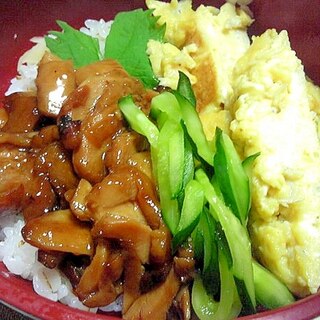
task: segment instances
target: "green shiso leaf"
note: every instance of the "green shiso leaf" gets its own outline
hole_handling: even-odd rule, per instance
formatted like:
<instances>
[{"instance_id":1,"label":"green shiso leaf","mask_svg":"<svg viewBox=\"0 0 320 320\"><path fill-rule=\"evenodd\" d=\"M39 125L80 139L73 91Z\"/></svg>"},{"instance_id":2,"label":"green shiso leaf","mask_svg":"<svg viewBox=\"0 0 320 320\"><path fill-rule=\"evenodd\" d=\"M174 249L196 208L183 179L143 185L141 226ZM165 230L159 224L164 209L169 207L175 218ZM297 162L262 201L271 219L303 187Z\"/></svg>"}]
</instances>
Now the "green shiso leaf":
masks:
<instances>
[{"instance_id":1,"label":"green shiso leaf","mask_svg":"<svg viewBox=\"0 0 320 320\"><path fill-rule=\"evenodd\" d=\"M159 27L156 23L158 18L154 17L152 14L152 10L146 10L139 9L131 11L119 13L115 18L108 36L106 40L105 53L105 58L109 58L117 60L130 75L141 80L144 85L148 88L153 88L157 86L158 81L153 72L148 56L146 52L147 48L147 44L150 39L161 41L163 40L165 30L165 26Z\"/></svg>"},{"instance_id":2,"label":"green shiso leaf","mask_svg":"<svg viewBox=\"0 0 320 320\"><path fill-rule=\"evenodd\" d=\"M73 28L65 22L58 20L57 23L62 29L62 32L54 31L50 31L48 36L45 37L46 44L51 52L59 57L64 60L72 60L76 69L77 68L90 64L99 60L99 47L98 40L83 33Z\"/></svg>"}]
</instances>

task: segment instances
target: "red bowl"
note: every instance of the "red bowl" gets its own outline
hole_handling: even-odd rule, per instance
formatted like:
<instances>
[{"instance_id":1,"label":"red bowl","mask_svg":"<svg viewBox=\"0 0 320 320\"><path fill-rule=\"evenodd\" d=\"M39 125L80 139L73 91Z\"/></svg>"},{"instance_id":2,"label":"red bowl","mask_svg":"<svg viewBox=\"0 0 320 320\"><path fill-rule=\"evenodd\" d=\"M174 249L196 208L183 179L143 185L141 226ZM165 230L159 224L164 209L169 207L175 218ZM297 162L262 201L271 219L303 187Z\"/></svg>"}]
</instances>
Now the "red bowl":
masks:
<instances>
[{"instance_id":1,"label":"red bowl","mask_svg":"<svg viewBox=\"0 0 320 320\"><path fill-rule=\"evenodd\" d=\"M111 20L118 11L129 10L143 6L144 0L123 0L119 1L101 0L80 0L76 2L71 0L58 0L54 1L46 0L31 1L25 0L16 0L14 1L0 1L0 37L1 41L0 50L0 73L1 77L0 86L0 98L4 94L10 83L10 79L16 75L16 66L19 56L33 45L28 40L34 36L42 36L49 30L58 29L55 20L59 19L67 22L77 28L81 27L87 18ZM292 46L296 51L299 58L303 61L307 75L316 83L320 85L320 11L319 0L254 0L250 7L256 20L250 32L254 34L261 34L265 29L273 27L279 30L288 29ZM118 319L112 316L98 315L73 309L38 296L33 290L30 282L10 274L2 263L0 263L0 300L25 314L44 319L96 319L107 320ZM296 320L312 319L320 315L320 294L316 294L286 307L249 316L241 319L281 319ZM194 4L202 3L219 6L225 1L222 0L213 0L199 1L193 0Z\"/></svg>"}]
</instances>

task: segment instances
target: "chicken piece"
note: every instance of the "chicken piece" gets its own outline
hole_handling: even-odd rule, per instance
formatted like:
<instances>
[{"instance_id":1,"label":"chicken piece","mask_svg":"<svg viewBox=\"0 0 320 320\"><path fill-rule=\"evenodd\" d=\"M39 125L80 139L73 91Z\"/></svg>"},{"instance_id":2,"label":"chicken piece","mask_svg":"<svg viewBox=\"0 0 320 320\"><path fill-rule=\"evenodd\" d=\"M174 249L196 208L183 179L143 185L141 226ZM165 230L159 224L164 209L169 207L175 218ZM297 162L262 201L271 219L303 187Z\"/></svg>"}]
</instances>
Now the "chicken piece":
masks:
<instances>
[{"instance_id":1,"label":"chicken piece","mask_svg":"<svg viewBox=\"0 0 320 320\"><path fill-rule=\"evenodd\" d=\"M36 79L38 106L40 113L46 116L55 118L59 113L63 103L67 97L76 87L74 69L72 61L68 60L62 60L50 53L46 52L40 62L38 69L38 75Z\"/></svg>"},{"instance_id":2,"label":"chicken piece","mask_svg":"<svg viewBox=\"0 0 320 320\"><path fill-rule=\"evenodd\" d=\"M26 93L15 93L5 98L4 103L4 107L8 114L8 119L5 125L1 130L1 131L13 133L24 133L33 131L37 124L40 118L38 109L37 108L37 97L32 94Z\"/></svg>"},{"instance_id":3,"label":"chicken piece","mask_svg":"<svg viewBox=\"0 0 320 320\"><path fill-rule=\"evenodd\" d=\"M24 189L24 186L21 184L12 184L8 190L2 190L0 193L0 213L7 212L19 212L24 205L25 202L27 201Z\"/></svg>"},{"instance_id":4,"label":"chicken piece","mask_svg":"<svg viewBox=\"0 0 320 320\"><path fill-rule=\"evenodd\" d=\"M84 179L81 179L75 191L68 201L72 212L79 220L84 221L88 221L92 220L92 218L90 212L87 208L87 202L86 198L92 189L92 187L90 183Z\"/></svg>"},{"instance_id":5,"label":"chicken piece","mask_svg":"<svg viewBox=\"0 0 320 320\"><path fill-rule=\"evenodd\" d=\"M135 300L141 295L140 288L140 284L144 271L144 267L143 267L139 258L136 254L129 251L125 260L124 280L123 287L123 302L122 313L126 313Z\"/></svg>"},{"instance_id":6,"label":"chicken piece","mask_svg":"<svg viewBox=\"0 0 320 320\"><path fill-rule=\"evenodd\" d=\"M94 220L97 222L102 218L103 218L107 215L111 214L112 215L116 214L117 216L122 217L126 219L133 220L143 225L147 225L147 222L141 211L140 207L138 206L136 202L127 202L120 204L108 209L106 208L104 212L99 216L94 216Z\"/></svg>"},{"instance_id":7,"label":"chicken piece","mask_svg":"<svg viewBox=\"0 0 320 320\"><path fill-rule=\"evenodd\" d=\"M26 148L30 148L31 146L32 140L37 134L37 132L17 133L0 132L0 144L10 144L19 147Z\"/></svg>"},{"instance_id":8,"label":"chicken piece","mask_svg":"<svg viewBox=\"0 0 320 320\"><path fill-rule=\"evenodd\" d=\"M155 186L153 181L146 175L141 171L135 168L131 171L135 173L135 181L137 185L138 191L136 200L149 226L153 229L159 229L161 222L161 216L160 203L157 195Z\"/></svg>"},{"instance_id":9,"label":"chicken piece","mask_svg":"<svg viewBox=\"0 0 320 320\"><path fill-rule=\"evenodd\" d=\"M59 140L59 134L58 127L55 125L49 125L42 128L38 131L38 134L33 137L32 140L31 144L32 148L41 149L54 142Z\"/></svg>"},{"instance_id":10,"label":"chicken piece","mask_svg":"<svg viewBox=\"0 0 320 320\"><path fill-rule=\"evenodd\" d=\"M88 113L93 111L101 97L106 93L107 93L104 98L102 98L104 104L108 105L116 103L120 97L126 95L125 91L137 86L142 90L142 87L137 80L130 78L126 71L122 68L120 64L113 60L104 60L82 67L76 71L76 79L78 87L66 100L64 103L59 116L69 115L74 121L84 119ZM119 90L123 91L123 95L119 94Z\"/></svg>"},{"instance_id":11,"label":"chicken piece","mask_svg":"<svg viewBox=\"0 0 320 320\"><path fill-rule=\"evenodd\" d=\"M20 211L26 204L28 200L28 187L32 179L33 157L29 154L27 150L24 150L11 145L0 145L0 212L13 210Z\"/></svg>"},{"instance_id":12,"label":"chicken piece","mask_svg":"<svg viewBox=\"0 0 320 320\"><path fill-rule=\"evenodd\" d=\"M80 300L88 307L92 307L105 306L113 302L122 291L121 285L115 282L119 279L122 273L123 267L123 258L120 252L112 252L108 240L100 239L96 247L96 250L93 258L89 266L85 270L78 285L76 286L75 291Z\"/></svg>"},{"instance_id":13,"label":"chicken piece","mask_svg":"<svg viewBox=\"0 0 320 320\"><path fill-rule=\"evenodd\" d=\"M165 226L163 222L162 221L160 228L152 231L151 237L150 260L151 263L157 265L162 265L171 259L171 234L167 227Z\"/></svg>"},{"instance_id":14,"label":"chicken piece","mask_svg":"<svg viewBox=\"0 0 320 320\"><path fill-rule=\"evenodd\" d=\"M104 91L108 83L109 76L105 74L93 76L84 81L79 87L71 93L65 101L59 114L59 117L69 115L73 121L82 120L86 117L86 115L94 109L97 102L100 98Z\"/></svg>"},{"instance_id":15,"label":"chicken piece","mask_svg":"<svg viewBox=\"0 0 320 320\"><path fill-rule=\"evenodd\" d=\"M82 67L76 70L75 77L76 75L76 82L78 86L79 86L85 82L86 80L95 76L106 74L111 75L109 74L113 74L116 72L120 74L120 76L123 72L124 76L126 76L125 72L122 67L117 61L110 59L104 59L106 60L99 61Z\"/></svg>"},{"instance_id":16,"label":"chicken piece","mask_svg":"<svg viewBox=\"0 0 320 320\"><path fill-rule=\"evenodd\" d=\"M188 286L182 286L179 291L173 302L168 314L167 319L174 320L190 320L191 318L191 305L190 292Z\"/></svg>"},{"instance_id":17,"label":"chicken piece","mask_svg":"<svg viewBox=\"0 0 320 320\"><path fill-rule=\"evenodd\" d=\"M0 129L2 129L6 124L9 118L9 117L8 113L4 107L0 106Z\"/></svg>"},{"instance_id":18,"label":"chicken piece","mask_svg":"<svg viewBox=\"0 0 320 320\"><path fill-rule=\"evenodd\" d=\"M53 269L53 268L57 268L65 256L65 252L51 251L38 250L38 261L48 268Z\"/></svg>"},{"instance_id":19,"label":"chicken piece","mask_svg":"<svg viewBox=\"0 0 320 320\"><path fill-rule=\"evenodd\" d=\"M147 143L145 139L140 135L134 132L130 132L124 131L115 137L111 142L110 146L107 150L105 160L105 164L109 172L112 172L116 170L118 166L125 165L129 165L135 167L145 174L151 179L153 179L152 170L150 151L144 151L147 147Z\"/></svg>"},{"instance_id":20,"label":"chicken piece","mask_svg":"<svg viewBox=\"0 0 320 320\"><path fill-rule=\"evenodd\" d=\"M53 210L55 208L57 201L56 196L47 176L33 174L30 183L25 186L26 193L28 197L25 205L21 208L25 222L33 219Z\"/></svg>"},{"instance_id":21,"label":"chicken piece","mask_svg":"<svg viewBox=\"0 0 320 320\"><path fill-rule=\"evenodd\" d=\"M189 240L184 246L179 246L178 251L174 257L174 269L177 276L180 277L181 282L186 283L190 282L190 280L192 280L194 276L195 266L194 254L192 246L192 244Z\"/></svg>"},{"instance_id":22,"label":"chicken piece","mask_svg":"<svg viewBox=\"0 0 320 320\"><path fill-rule=\"evenodd\" d=\"M41 215L44 213L52 210L56 204L56 196L47 177L43 175L39 175L34 172L34 167L38 154L36 150L23 149L13 145L3 144L0 147L0 212L10 210L23 212L24 217L26 221L33 218ZM9 135L16 135L9 133L2 133ZM21 135L29 134L31 133L24 133Z\"/></svg>"},{"instance_id":23,"label":"chicken piece","mask_svg":"<svg viewBox=\"0 0 320 320\"><path fill-rule=\"evenodd\" d=\"M85 269L89 266L92 260L90 256L84 255L79 255L81 256L69 254L62 253L66 255L59 265L59 268L65 275L69 280L74 290L79 283L81 278L84 273Z\"/></svg>"},{"instance_id":24,"label":"chicken piece","mask_svg":"<svg viewBox=\"0 0 320 320\"><path fill-rule=\"evenodd\" d=\"M117 104L109 104L111 105L106 105L101 108L96 108L92 113L90 112L81 123L81 132L88 139L89 143L99 148L100 147L107 142L109 142L114 136L123 126L122 118L120 110L118 108Z\"/></svg>"},{"instance_id":25,"label":"chicken piece","mask_svg":"<svg viewBox=\"0 0 320 320\"><path fill-rule=\"evenodd\" d=\"M145 151L143 152L138 152L134 154L131 155L128 160L128 164L136 168L140 171L150 179L153 180L154 178L153 174L152 167L151 155L149 151Z\"/></svg>"},{"instance_id":26,"label":"chicken piece","mask_svg":"<svg viewBox=\"0 0 320 320\"><path fill-rule=\"evenodd\" d=\"M143 216L139 210L139 207L129 202L106 210L104 215L95 223L92 229L92 233L93 237L103 237L108 239L117 240L128 250L133 250L143 264L149 262L149 255L151 243L151 228L146 223Z\"/></svg>"},{"instance_id":27,"label":"chicken piece","mask_svg":"<svg viewBox=\"0 0 320 320\"><path fill-rule=\"evenodd\" d=\"M145 140L142 136L134 132L130 132L124 131L118 135L111 141L110 146L107 150L105 160L105 164L109 171L113 171L119 166L123 165L128 164L129 159L135 154L142 149L144 144Z\"/></svg>"},{"instance_id":28,"label":"chicken piece","mask_svg":"<svg viewBox=\"0 0 320 320\"><path fill-rule=\"evenodd\" d=\"M140 284L140 290L141 294L145 294L145 293L149 292L159 285L165 281L171 269L172 265L171 261L167 263L165 263L162 265L155 265L149 264L144 266L145 268Z\"/></svg>"},{"instance_id":29,"label":"chicken piece","mask_svg":"<svg viewBox=\"0 0 320 320\"><path fill-rule=\"evenodd\" d=\"M93 243L90 230L90 225L80 221L74 217L70 210L57 210L33 219L26 223L22 230L22 235L25 241L36 247L37 247L43 250L52 250L62 252L68 252L77 255L93 255Z\"/></svg>"},{"instance_id":30,"label":"chicken piece","mask_svg":"<svg viewBox=\"0 0 320 320\"><path fill-rule=\"evenodd\" d=\"M34 170L36 174L48 174L49 180L55 191L59 195L60 199L64 199L64 194L67 190L76 188L78 184L78 179L73 171L72 163L68 154L59 142L53 142L41 150L37 159L35 163Z\"/></svg>"},{"instance_id":31,"label":"chicken piece","mask_svg":"<svg viewBox=\"0 0 320 320\"><path fill-rule=\"evenodd\" d=\"M129 201L134 202L136 197L137 191L137 187L134 181L131 173L126 168L110 174L103 179L101 183L96 184L92 190L87 197L87 205L93 216L101 217L106 210Z\"/></svg>"},{"instance_id":32,"label":"chicken piece","mask_svg":"<svg viewBox=\"0 0 320 320\"><path fill-rule=\"evenodd\" d=\"M75 170L79 176L87 180L92 183L100 182L106 174L106 170L103 159L109 143L115 134L123 127L121 115L118 109L117 105L110 105L100 110L96 108L86 116L81 124L80 133L81 141L79 147L74 150L73 155L73 162Z\"/></svg>"},{"instance_id":33,"label":"chicken piece","mask_svg":"<svg viewBox=\"0 0 320 320\"><path fill-rule=\"evenodd\" d=\"M72 120L71 116L69 115L65 115L61 117L60 116L58 123L59 132L61 141L64 147L68 150L73 150L79 147L81 142L80 135L80 131L81 121L79 120Z\"/></svg>"},{"instance_id":34,"label":"chicken piece","mask_svg":"<svg viewBox=\"0 0 320 320\"><path fill-rule=\"evenodd\" d=\"M134 302L129 309L123 316L123 320L145 319L162 320L166 319L166 315L171 305L173 300L177 293L180 287L180 283L179 280L175 274L172 268L165 281L161 284L149 292L142 295L137 299Z\"/></svg>"},{"instance_id":35,"label":"chicken piece","mask_svg":"<svg viewBox=\"0 0 320 320\"><path fill-rule=\"evenodd\" d=\"M81 140L80 145L73 151L73 161L75 169L79 176L87 180L91 183L95 183L100 182L106 173L104 162L105 155L108 145L116 134L124 127L121 113L118 107L118 99L131 93L141 105L149 104L150 94L146 92L141 84L138 80L131 77L121 68L117 67L106 73L94 76L95 78L99 77L102 81L101 88L103 88L103 92L99 89L99 96L94 95L94 99L91 104L84 106L85 109L80 112L82 116L85 115L82 121L79 134ZM95 91L92 87L91 92ZM72 119L77 120L71 115ZM95 84L94 88L98 87ZM87 81L92 78L88 78Z\"/></svg>"},{"instance_id":36,"label":"chicken piece","mask_svg":"<svg viewBox=\"0 0 320 320\"><path fill-rule=\"evenodd\" d=\"M160 207L154 184L149 178L136 168L128 166L123 166L103 179L101 183L95 185L91 192L87 195L87 204L88 208L92 213L92 217L99 217L103 215L105 211L118 205L128 202L137 202L146 220L153 230L159 227L161 218L160 215Z\"/></svg>"}]
</instances>

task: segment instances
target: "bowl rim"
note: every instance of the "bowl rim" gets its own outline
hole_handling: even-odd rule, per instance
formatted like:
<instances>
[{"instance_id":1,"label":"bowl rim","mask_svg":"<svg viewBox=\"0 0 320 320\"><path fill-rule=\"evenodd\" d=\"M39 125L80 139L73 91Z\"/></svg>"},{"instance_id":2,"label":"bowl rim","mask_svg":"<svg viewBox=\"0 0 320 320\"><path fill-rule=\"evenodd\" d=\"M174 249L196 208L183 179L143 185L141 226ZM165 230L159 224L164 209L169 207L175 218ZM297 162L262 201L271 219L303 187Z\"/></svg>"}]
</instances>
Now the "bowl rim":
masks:
<instances>
[{"instance_id":1,"label":"bowl rim","mask_svg":"<svg viewBox=\"0 0 320 320\"><path fill-rule=\"evenodd\" d=\"M14 309L36 319L39 314L45 318L42 319L57 319L57 315L61 319L89 319L114 320L119 319L118 317L95 314L89 312L83 311L66 306L61 303L57 303L40 296L33 291L31 282L23 279L10 273L0 261L0 301ZM260 313L239 318L239 319L246 320L258 319L263 320L297 319L302 320L313 318L320 315L320 292L299 300L294 303L287 306L272 310L264 311ZM30 45L29 39L24 39L22 43L20 38L15 42L22 45L23 51L20 50L19 54L12 54L12 59L16 59L15 66L18 58L26 48L27 50ZM9 2L5 5L7 6L10 4L15 5L25 1L21 0ZM133 6L143 1L132 0ZM0 9L4 8L4 1L0 2ZM5 71L5 77L8 77L8 68ZM5 17L0 17L0 28L2 21ZM0 88L0 94L3 95L2 88ZM81 0L82 4L86 0ZM45 16L49 13L45 11ZM66 4L71 1L65 1ZM47 2L42 0L41 3ZM38 34L32 34L35 36Z\"/></svg>"},{"instance_id":2,"label":"bowl rim","mask_svg":"<svg viewBox=\"0 0 320 320\"><path fill-rule=\"evenodd\" d=\"M41 319L51 320L60 319L86 320L90 319L94 320L120 320L119 316L106 314L99 314L72 308L61 303L52 301L39 295L33 290L31 281L23 279L9 272L4 264L0 261L0 301L11 308L33 319L38 319L39 314L41 314ZM292 320L296 319L303 320L313 319L320 315L320 292L299 300L294 303L280 308L269 310L237 318L240 320L251 320L255 319L264 320Z\"/></svg>"}]
</instances>

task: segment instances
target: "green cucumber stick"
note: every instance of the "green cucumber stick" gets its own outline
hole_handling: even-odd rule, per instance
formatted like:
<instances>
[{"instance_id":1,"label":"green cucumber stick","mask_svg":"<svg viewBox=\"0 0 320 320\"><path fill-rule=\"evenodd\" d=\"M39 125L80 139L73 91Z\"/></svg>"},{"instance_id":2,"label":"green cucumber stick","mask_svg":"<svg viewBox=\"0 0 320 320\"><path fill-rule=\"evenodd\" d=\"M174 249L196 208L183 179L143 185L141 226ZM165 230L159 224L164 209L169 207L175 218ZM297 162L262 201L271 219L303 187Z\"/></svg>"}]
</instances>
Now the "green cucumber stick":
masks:
<instances>
[{"instance_id":1,"label":"green cucumber stick","mask_svg":"<svg viewBox=\"0 0 320 320\"><path fill-rule=\"evenodd\" d=\"M229 268L226 257L221 249L219 249L219 258L220 280L221 284L220 297L219 301L215 301L212 295L209 295L206 291L203 283L199 275L195 278L192 289L192 306L200 320L226 320L233 319L241 312L241 303L237 291L231 270Z\"/></svg>"},{"instance_id":2,"label":"green cucumber stick","mask_svg":"<svg viewBox=\"0 0 320 320\"><path fill-rule=\"evenodd\" d=\"M201 213L203 209L204 201L204 194L201 186L196 180L192 180L186 185L184 201L182 207L181 214L178 226L176 230L172 241L172 245L173 251L187 239L192 232L198 222Z\"/></svg>"},{"instance_id":3,"label":"green cucumber stick","mask_svg":"<svg viewBox=\"0 0 320 320\"><path fill-rule=\"evenodd\" d=\"M152 118L157 119L159 115L159 114L164 113L171 119L176 120L174 121L180 122L181 118L181 113L179 104L177 100L173 94L169 92L166 91L156 96L152 99L151 104L150 114Z\"/></svg>"},{"instance_id":4,"label":"green cucumber stick","mask_svg":"<svg viewBox=\"0 0 320 320\"><path fill-rule=\"evenodd\" d=\"M178 124L174 121L169 120L165 121L160 131L159 136L155 158L156 158L157 172L158 189L160 198L161 209L163 218L169 229L174 234L177 227L179 223L180 215L178 200L174 198L172 193L171 186L172 182L170 176L173 165L170 165L170 156L171 158L171 163L173 160L170 154L170 138L173 131L178 129ZM173 172L181 177L176 179L182 181L183 175L183 165L182 168L179 168L179 172ZM175 165L180 166L180 164L178 163ZM175 160L179 161L177 157ZM183 147L183 141L182 144Z\"/></svg>"},{"instance_id":5,"label":"green cucumber stick","mask_svg":"<svg viewBox=\"0 0 320 320\"><path fill-rule=\"evenodd\" d=\"M231 208L233 213L240 219L241 223L245 226L247 222L250 205L250 186L248 177L242 165L242 162L229 136L217 127L215 136L216 138L216 152L214 158L214 162L215 176L225 202Z\"/></svg>"},{"instance_id":6,"label":"green cucumber stick","mask_svg":"<svg viewBox=\"0 0 320 320\"><path fill-rule=\"evenodd\" d=\"M294 297L285 285L274 275L268 270L255 261L253 261L254 282L257 301L264 306L269 309L273 309L287 305L293 303L296 299Z\"/></svg>"},{"instance_id":7,"label":"green cucumber stick","mask_svg":"<svg viewBox=\"0 0 320 320\"><path fill-rule=\"evenodd\" d=\"M186 75L179 71L179 79L177 91L173 92L180 106L181 113L183 122L189 135L196 147L198 153L209 165L213 166L214 145L209 142L206 137L203 128L199 115L196 109L196 99L189 79Z\"/></svg>"},{"instance_id":8,"label":"green cucumber stick","mask_svg":"<svg viewBox=\"0 0 320 320\"><path fill-rule=\"evenodd\" d=\"M132 129L140 134L145 136L152 147L156 147L158 142L159 131L155 124L146 116L138 106L136 106L131 95L124 97L119 100L119 107L125 118L129 123Z\"/></svg>"},{"instance_id":9,"label":"green cucumber stick","mask_svg":"<svg viewBox=\"0 0 320 320\"><path fill-rule=\"evenodd\" d=\"M251 247L246 228L241 224L239 220L216 194L215 190L206 174L202 169L198 169L195 174L196 178L204 188L205 197L209 203L213 217L216 217L220 223L225 234L231 253L233 266L232 268L234 276L241 281L243 281L247 293L249 298L249 302L252 310L254 312L256 304L253 277Z\"/></svg>"}]
</instances>

